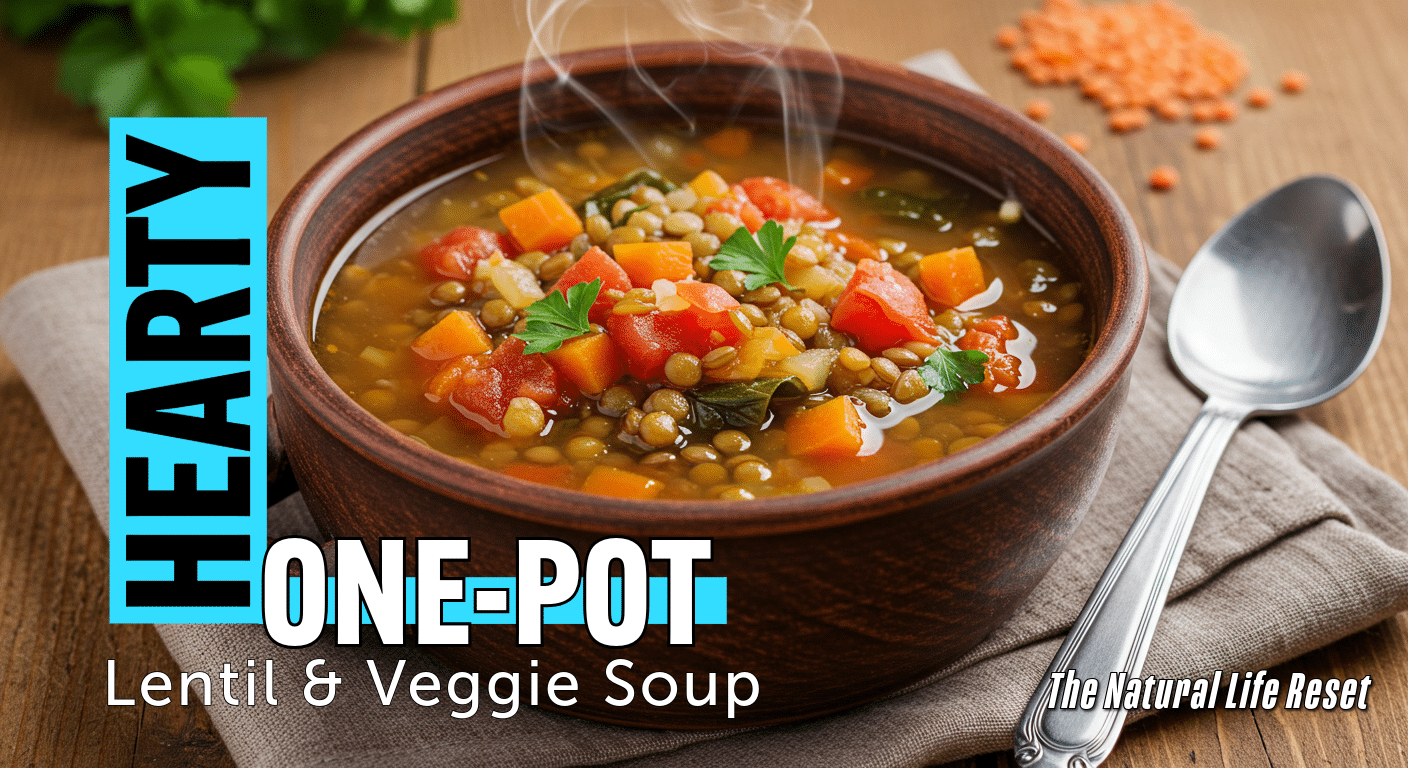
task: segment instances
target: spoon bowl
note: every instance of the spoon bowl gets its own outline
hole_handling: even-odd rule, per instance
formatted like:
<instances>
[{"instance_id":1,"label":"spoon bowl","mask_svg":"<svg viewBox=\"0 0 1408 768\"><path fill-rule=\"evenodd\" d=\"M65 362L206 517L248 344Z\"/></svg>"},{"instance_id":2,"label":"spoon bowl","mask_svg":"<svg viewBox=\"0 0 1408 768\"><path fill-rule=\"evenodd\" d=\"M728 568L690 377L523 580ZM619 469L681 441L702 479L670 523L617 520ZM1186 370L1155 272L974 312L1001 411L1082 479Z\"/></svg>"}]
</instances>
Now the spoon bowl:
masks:
<instances>
[{"instance_id":1,"label":"spoon bowl","mask_svg":"<svg viewBox=\"0 0 1408 768\"><path fill-rule=\"evenodd\" d=\"M1262 198L1212 236L1196 254L1181 279L1170 308L1168 331L1170 352L1180 373L1207 397L1251 405L1255 414L1297 410L1332 397L1350 384L1369 363L1385 328L1389 277L1382 235L1372 208L1357 189L1342 180L1327 176L1312 176L1293 181Z\"/></svg>"},{"instance_id":2,"label":"spoon bowl","mask_svg":"<svg viewBox=\"0 0 1408 768\"><path fill-rule=\"evenodd\" d=\"M1370 204L1351 184L1328 176L1311 176L1294 181L1262 198L1223 227L1197 252L1182 277L1171 302L1168 325L1169 348L1177 370L1208 399L1105 570L1022 715L1015 733L1015 758L1023 768L1095 768L1110 754L1126 717L1125 709L1105 709L1105 685L1119 673L1138 679L1188 535L1222 453L1239 426L1251 415L1292 411L1321 402L1343 390L1367 367L1387 323L1389 266L1379 225ZM1051 709L1055 686L1068 675L1099 682L1098 707L1085 710Z\"/></svg>"}]
</instances>

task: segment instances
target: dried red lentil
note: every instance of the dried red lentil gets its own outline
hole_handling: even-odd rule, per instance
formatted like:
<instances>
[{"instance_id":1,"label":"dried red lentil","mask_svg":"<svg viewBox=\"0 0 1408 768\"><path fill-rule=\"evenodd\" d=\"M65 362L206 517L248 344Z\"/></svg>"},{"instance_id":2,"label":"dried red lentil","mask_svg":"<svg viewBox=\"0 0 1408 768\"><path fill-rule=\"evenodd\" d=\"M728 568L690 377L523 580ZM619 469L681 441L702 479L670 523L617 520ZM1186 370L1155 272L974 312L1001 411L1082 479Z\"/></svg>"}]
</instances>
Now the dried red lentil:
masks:
<instances>
[{"instance_id":1,"label":"dried red lentil","mask_svg":"<svg viewBox=\"0 0 1408 768\"><path fill-rule=\"evenodd\" d=\"M1040 122L1045 120L1052 114L1053 108L1049 101L1042 99L1032 99L1026 105L1024 110L1026 115L1033 120Z\"/></svg>"},{"instance_id":2,"label":"dried red lentil","mask_svg":"<svg viewBox=\"0 0 1408 768\"><path fill-rule=\"evenodd\" d=\"M1293 94L1302 92L1308 85L1309 80L1306 74L1298 70L1287 70L1282 76L1280 81L1283 91Z\"/></svg>"},{"instance_id":3,"label":"dried red lentil","mask_svg":"<svg viewBox=\"0 0 1408 768\"><path fill-rule=\"evenodd\" d=\"M1195 135L1194 139L1196 148L1207 150L1217 148L1222 143L1222 133L1218 129L1210 127L1200 129Z\"/></svg>"},{"instance_id":4,"label":"dried red lentil","mask_svg":"<svg viewBox=\"0 0 1408 768\"><path fill-rule=\"evenodd\" d=\"M1077 0L1046 0L1040 10L1023 12L1016 38L1009 26L998 32L998 43L1012 49L1011 61L1033 84L1077 83L1086 96L1096 100L1108 111L1155 108L1167 120L1182 111L1172 104L1205 100L1214 101L1230 94L1247 74L1247 64L1239 48L1225 38L1200 27L1188 11L1166 0L1089 5ZM1111 123L1116 130L1132 130L1148 123L1147 111L1142 119L1133 118L1131 113Z\"/></svg>"},{"instance_id":5,"label":"dried red lentil","mask_svg":"<svg viewBox=\"0 0 1408 768\"><path fill-rule=\"evenodd\" d=\"M1062 137L1065 143L1078 153L1083 154L1089 149L1089 140L1085 135L1077 132L1071 132Z\"/></svg>"},{"instance_id":6,"label":"dried red lentil","mask_svg":"<svg viewBox=\"0 0 1408 768\"><path fill-rule=\"evenodd\" d=\"M1269 88L1261 87L1250 89L1247 95L1247 104L1254 108L1264 108L1270 105L1274 99L1274 95Z\"/></svg>"},{"instance_id":7,"label":"dried red lentil","mask_svg":"<svg viewBox=\"0 0 1408 768\"><path fill-rule=\"evenodd\" d=\"M1159 191L1164 191L1172 188L1177 185L1179 179L1179 175L1175 169L1167 165L1154 168L1149 177L1149 184L1152 189Z\"/></svg>"}]
</instances>

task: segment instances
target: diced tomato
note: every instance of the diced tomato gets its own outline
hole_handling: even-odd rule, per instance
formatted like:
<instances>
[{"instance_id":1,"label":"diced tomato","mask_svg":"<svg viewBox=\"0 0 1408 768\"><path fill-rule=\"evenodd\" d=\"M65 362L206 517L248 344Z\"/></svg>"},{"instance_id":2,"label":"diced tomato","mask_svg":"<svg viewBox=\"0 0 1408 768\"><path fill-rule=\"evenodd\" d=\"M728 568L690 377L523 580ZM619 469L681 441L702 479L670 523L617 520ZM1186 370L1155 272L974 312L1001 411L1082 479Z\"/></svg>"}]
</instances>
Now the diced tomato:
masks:
<instances>
[{"instance_id":1,"label":"diced tomato","mask_svg":"<svg viewBox=\"0 0 1408 768\"><path fill-rule=\"evenodd\" d=\"M625 271L599 247L592 247L575 263L565 271L552 290L565 293L567 289L575 285L598 279L602 279L602 286L589 312L589 318L593 323L604 324L609 316L614 302L605 295L608 290L629 291L632 287L630 280Z\"/></svg>"},{"instance_id":2,"label":"diced tomato","mask_svg":"<svg viewBox=\"0 0 1408 768\"><path fill-rule=\"evenodd\" d=\"M1018 332L1010 319L1004 315L997 315L975 323L970 326L974 330L989 334L1003 341L1015 340L1018 336Z\"/></svg>"},{"instance_id":3,"label":"diced tomato","mask_svg":"<svg viewBox=\"0 0 1408 768\"><path fill-rule=\"evenodd\" d=\"M419 254L423 268L432 275L447 279L466 280L472 277L477 262L500 250L506 256L514 256L519 252L508 235L473 226L462 226L444 235L422 248Z\"/></svg>"},{"instance_id":4,"label":"diced tomato","mask_svg":"<svg viewBox=\"0 0 1408 768\"><path fill-rule=\"evenodd\" d=\"M774 177L764 176L744 179L735 186L742 187L748 198L767 218L774 219L828 220L835 217L818 199L801 188Z\"/></svg>"},{"instance_id":5,"label":"diced tomato","mask_svg":"<svg viewBox=\"0 0 1408 768\"><path fill-rule=\"evenodd\" d=\"M698 282L680 282L676 284L676 294L689 302L691 307L681 311L700 332L707 342L710 331L718 331L723 337L724 343L731 344L742 339L743 335L730 318L729 313L740 306L739 302L731 296L721 287L715 284Z\"/></svg>"},{"instance_id":6,"label":"diced tomato","mask_svg":"<svg viewBox=\"0 0 1408 768\"><path fill-rule=\"evenodd\" d=\"M718 346L735 344L743 340L743 334L729 318L729 312L740 305L718 285L695 282L681 282L676 284L677 295L689 302L688 308L673 312L653 312L641 315L612 315L607 322L607 329L624 357L630 374L643 381L654 381L662 378L666 360L673 354L681 352L702 356Z\"/></svg>"},{"instance_id":7,"label":"diced tomato","mask_svg":"<svg viewBox=\"0 0 1408 768\"><path fill-rule=\"evenodd\" d=\"M831 325L855 336L861 348L873 353L910 341L933 343L938 340L937 329L929 315L923 295L916 285L886 262L866 258L858 263L854 274L840 295L832 312Z\"/></svg>"},{"instance_id":8,"label":"diced tomato","mask_svg":"<svg viewBox=\"0 0 1408 768\"><path fill-rule=\"evenodd\" d=\"M663 374L665 364L670 355L688 348L681 324L676 317L666 316L658 311L640 315L612 315L607 322L607 328L625 359L628 371L642 381L657 381Z\"/></svg>"},{"instance_id":9,"label":"diced tomato","mask_svg":"<svg viewBox=\"0 0 1408 768\"><path fill-rule=\"evenodd\" d=\"M719 198L708 206L706 213L722 212L737 215L748 230L755 233L767 220L761 211L749 198L747 193L742 186L735 184L730 189L729 193Z\"/></svg>"},{"instance_id":10,"label":"diced tomato","mask_svg":"<svg viewBox=\"0 0 1408 768\"><path fill-rule=\"evenodd\" d=\"M436 400L446 399L458 413L480 425L495 431L499 429L510 402L517 397L528 397L548 410L558 410L570 404L573 394L571 385L560 378L555 370L541 354L524 355L525 342L516 338L510 338L488 354L466 356L445 365L427 387L429 396Z\"/></svg>"},{"instance_id":11,"label":"diced tomato","mask_svg":"<svg viewBox=\"0 0 1408 768\"><path fill-rule=\"evenodd\" d=\"M986 375L982 383L970 388L975 391L992 392L998 384L1010 389L1018 387L1020 362L1016 356L1006 353L1006 342L1017 337L1016 329L1007 317L999 315L974 324L956 343L959 348L965 350L978 350L987 354Z\"/></svg>"}]
</instances>

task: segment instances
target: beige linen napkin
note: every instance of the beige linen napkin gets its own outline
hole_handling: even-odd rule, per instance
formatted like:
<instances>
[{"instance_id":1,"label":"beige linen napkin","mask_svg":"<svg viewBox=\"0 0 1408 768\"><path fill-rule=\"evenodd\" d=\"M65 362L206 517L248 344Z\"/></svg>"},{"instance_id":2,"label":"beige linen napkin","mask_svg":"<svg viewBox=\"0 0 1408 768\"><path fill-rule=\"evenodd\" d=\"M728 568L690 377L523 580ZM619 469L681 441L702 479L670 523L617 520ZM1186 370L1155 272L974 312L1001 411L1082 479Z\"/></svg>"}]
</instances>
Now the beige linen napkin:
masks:
<instances>
[{"instance_id":1,"label":"beige linen napkin","mask_svg":"<svg viewBox=\"0 0 1408 768\"><path fill-rule=\"evenodd\" d=\"M421 670L447 677L445 667L412 647L334 647L330 637L297 652L272 645L259 626L169 625L157 628L182 670L216 673L224 662L273 658L279 706L229 706L217 695L208 711L239 766L338 766L378 768L456 766L557 766L621 762L645 766L921 766L1010 747L1014 723L1079 608L1197 412L1200 400L1180 382L1166 362L1164 324L1176 270L1157 256L1153 263L1153 301L1112 463L1091 511L1052 570L1013 617L964 658L904 693L833 716L796 725L719 733L645 731L597 724L524 706L509 720L489 717L487 697L471 719L452 719L449 705L416 707L404 693L408 679ZM1191 537L1144 671L1164 678L1267 668L1382 620L1408 606L1408 492L1317 427L1298 418L1251 422L1236 435L1219 467ZM100 259L71 264L28 277L0 302L0 339L29 384L106 529L107 472L107 262ZM314 709L302 700L304 664L321 657L346 680L332 705ZM270 511L270 534L316 533L296 496ZM407 659L399 694L390 706L381 706L367 671L368 658L384 671ZM74 297L75 287L91 290L87 297Z\"/></svg>"}]
</instances>

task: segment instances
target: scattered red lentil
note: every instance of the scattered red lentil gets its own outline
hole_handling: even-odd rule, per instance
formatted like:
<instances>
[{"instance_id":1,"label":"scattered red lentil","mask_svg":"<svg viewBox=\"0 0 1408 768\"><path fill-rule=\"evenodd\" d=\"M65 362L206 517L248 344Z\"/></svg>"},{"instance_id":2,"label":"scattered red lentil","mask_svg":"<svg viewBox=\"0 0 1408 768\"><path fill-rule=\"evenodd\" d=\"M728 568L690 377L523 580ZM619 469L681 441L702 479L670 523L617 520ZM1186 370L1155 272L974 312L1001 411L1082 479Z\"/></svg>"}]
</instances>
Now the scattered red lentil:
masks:
<instances>
[{"instance_id":1,"label":"scattered red lentil","mask_svg":"<svg viewBox=\"0 0 1408 768\"><path fill-rule=\"evenodd\" d=\"M1288 70L1282 74L1280 83L1283 91L1293 94L1302 92L1308 85L1309 81L1308 77L1305 73L1298 70Z\"/></svg>"},{"instance_id":2,"label":"scattered red lentil","mask_svg":"<svg viewBox=\"0 0 1408 768\"><path fill-rule=\"evenodd\" d=\"M1216 102L1208 101L1200 101L1193 104L1191 110L1191 114L1193 122L1210 122L1216 119L1217 111L1217 106Z\"/></svg>"},{"instance_id":3,"label":"scattered red lentil","mask_svg":"<svg viewBox=\"0 0 1408 768\"><path fill-rule=\"evenodd\" d=\"M1032 99L1025 106L1025 114L1031 119L1039 122L1043 121L1051 115L1053 110L1051 103L1043 99Z\"/></svg>"},{"instance_id":4,"label":"scattered red lentil","mask_svg":"<svg viewBox=\"0 0 1408 768\"><path fill-rule=\"evenodd\" d=\"M1066 144L1079 154L1085 154L1089 147L1089 140L1085 135L1077 132L1071 132L1062 137Z\"/></svg>"},{"instance_id":5,"label":"scattered red lentil","mask_svg":"<svg viewBox=\"0 0 1408 768\"><path fill-rule=\"evenodd\" d=\"M1250 89L1247 95L1247 104L1254 108L1264 108L1270 105L1274 98L1272 91L1269 88L1261 87Z\"/></svg>"},{"instance_id":6,"label":"scattered red lentil","mask_svg":"<svg viewBox=\"0 0 1408 768\"><path fill-rule=\"evenodd\" d=\"M1159 117L1167 121L1175 121L1180 120L1187 115L1187 107L1184 102L1174 99L1166 99L1159 102L1155 105L1155 109Z\"/></svg>"},{"instance_id":7,"label":"scattered red lentil","mask_svg":"<svg viewBox=\"0 0 1408 768\"><path fill-rule=\"evenodd\" d=\"M1023 12L1018 28L1006 27L998 32L997 43L1012 50L1010 62L1034 84L1077 83L1085 96L1096 100L1108 111L1155 108L1166 119L1178 119L1183 109L1174 103L1202 100L1214 101L1231 93L1247 74L1247 63L1239 48L1225 38L1200 27L1188 11L1167 0L1088 5L1079 0L1045 0L1040 10ZM1141 119L1130 114L1110 122L1126 126L1115 130L1132 130L1148 124L1148 113Z\"/></svg>"},{"instance_id":8,"label":"scattered red lentil","mask_svg":"<svg viewBox=\"0 0 1408 768\"><path fill-rule=\"evenodd\" d=\"M1197 131L1194 138L1195 146L1201 149L1209 150L1217 148L1222 143L1222 133L1218 129L1211 127L1206 127Z\"/></svg>"},{"instance_id":9,"label":"scattered red lentil","mask_svg":"<svg viewBox=\"0 0 1408 768\"><path fill-rule=\"evenodd\" d=\"M1177 185L1179 179L1179 175L1175 169L1169 166L1159 166L1154 168L1149 177L1149 184L1152 189L1159 191L1164 191L1172 188Z\"/></svg>"},{"instance_id":10,"label":"scattered red lentil","mask_svg":"<svg viewBox=\"0 0 1408 768\"><path fill-rule=\"evenodd\" d=\"M1222 122L1230 122L1237 116L1238 110L1236 103L1229 99L1221 99L1214 104L1213 113L1215 119Z\"/></svg>"},{"instance_id":11,"label":"scattered red lentil","mask_svg":"<svg viewBox=\"0 0 1408 768\"><path fill-rule=\"evenodd\" d=\"M1116 132L1123 132L1140 129L1146 126L1150 122L1149 112L1140 106L1115 110L1109 114L1109 127Z\"/></svg>"}]
</instances>

